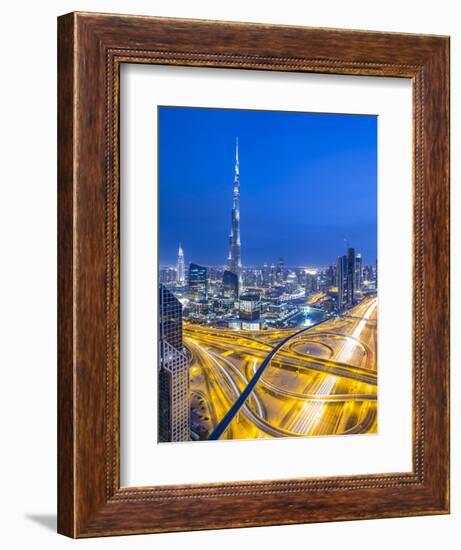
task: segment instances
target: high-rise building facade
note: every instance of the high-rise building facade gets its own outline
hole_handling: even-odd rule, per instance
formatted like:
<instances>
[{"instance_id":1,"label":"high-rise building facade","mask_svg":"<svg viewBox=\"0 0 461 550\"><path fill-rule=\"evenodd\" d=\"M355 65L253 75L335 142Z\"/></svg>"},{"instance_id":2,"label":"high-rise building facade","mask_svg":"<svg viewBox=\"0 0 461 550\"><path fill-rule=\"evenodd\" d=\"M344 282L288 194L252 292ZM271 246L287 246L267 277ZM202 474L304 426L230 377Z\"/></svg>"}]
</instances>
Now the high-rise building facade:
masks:
<instances>
[{"instance_id":1,"label":"high-rise building facade","mask_svg":"<svg viewBox=\"0 0 461 550\"><path fill-rule=\"evenodd\" d=\"M276 275L276 279L279 284L283 284L283 283L285 279L285 268L284 259L280 257L279 262L277 268Z\"/></svg>"},{"instance_id":2,"label":"high-rise building facade","mask_svg":"<svg viewBox=\"0 0 461 550\"><path fill-rule=\"evenodd\" d=\"M195 302L204 301L208 300L208 282L207 269L206 267L191 263L189 267L188 278L189 292L189 296L191 300Z\"/></svg>"},{"instance_id":3,"label":"high-rise building facade","mask_svg":"<svg viewBox=\"0 0 461 550\"><path fill-rule=\"evenodd\" d=\"M317 276L315 275L310 273L306 273L305 276L305 291L308 296L310 294L318 291L318 285Z\"/></svg>"},{"instance_id":4,"label":"high-rise building facade","mask_svg":"<svg viewBox=\"0 0 461 550\"><path fill-rule=\"evenodd\" d=\"M338 298L338 309L348 308L353 306L356 302L356 293L362 288L362 259L361 254L356 254L354 248L347 248L347 255L338 257L337 276Z\"/></svg>"},{"instance_id":5,"label":"high-rise building facade","mask_svg":"<svg viewBox=\"0 0 461 550\"><path fill-rule=\"evenodd\" d=\"M235 170L234 177L233 200L231 223L231 228L229 240L229 252L227 264L227 270L237 275L240 288L242 284L241 242L240 239L240 190L239 167L238 139L237 137L236 147Z\"/></svg>"},{"instance_id":6,"label":"high-rise building facade","mask_svg":"<svg viewBox=\"0 0 461 550\"><path fill-rule=\"evenodd\" d=\"M184 285L185 283L185 274L184 257L184 253L180 243L179 245L176 271L177 273L177 281L180 285Z\"/></svg>"},{"instance_id":7,"label":"high-rise building facade","mask_svg":"<svg viewBox=\"0 0 461 550\"><path fill-rule=\"evenodd\" d=\"M346 304L347 300L346 288L347 286L347 256L338 257L337 271L337 301L338 311L344 308Z\"/></svg>"},{"instance_id":8,"label":"high-rise building facade","mask_svg":"<svg viewBox=\"0 0 461 550\"><path fill-rule=\"evenodd\" d=\"M270 270L269 281L269 286L272 287L275 285L276 281L276 268L274 264L271 264Z\"/></svg>"},{"instance_id":9,"label":"high-rise building facade","mask_svg":"<svg viewBox=\"0 0 461 550\"><path fill-rule=\"evenodd\" d=\"M270 268L267 263L264 263L262 271L262 286L266 288L270 287Z\"/></svg>"},{"instance_id":10,"label":"high-rise building facade","mask_svg":"<svg viewBox=\"0 0 461 550\"><path fill-rule=\"evenodd\" d=\"M327 287L330 287L335 285L336 281L336 270L334 266L330 265L327 269L325 275L325 282Z\"/></svg>"},{"instance_id":11,"label":"high-rise building facade","mask_svg":"<svg viewBox=\"0 0 461 550\"><path fill-rule=\"evenodd\" d=\"M223 296L226 298L238 299L238 295L239 287L237 275L231 271L225 270L223 276L222 282L223 288Z\"/></svg>"},{"instance_id":12,"label":"high-rise building facade","mask_svg":"<svg viewBox=\"0 0 461 550\"><path fill-rule=\"evenodd\" d=\"M240 319L247 320L255 320L259 318L261 313L260 297L259 294L246 294L240 296L239 303L239 315Z\"/></svg>"},{"instance_id":13,"label":"high-rise building facade","mask_svg":"<svg viewBox=\"0 0 461 550\"><path fill-rule=\"evenodd\" d=\"M188 356L183 347L182 326L182 307L179 301L164 285L160 285L159 290L159 359L158 382L158 441L163 442L171 442L188 441L190 437L189 365Z\"/></svg>"},{"instance_id":14,"label":"high-rise building facade","mask_svg":"<svg viewBox=\"0 0 461 550\"><path fill-rule=\"evenodd\" d=\"M352 306L355 302L355 271L356 267L355 262L356 257L354 248L348 248L347 255L347 286L346 290L347 300L347 305Z\"/></svg>"},{"instance_id":15,"label":"high-rise building facade","mask_svg":"<svg viewBox=\"0 0 461 550\"><path fill-rule=\"evenodd\" d=\"M362 284L362 257L360 253L357 253L357 254L355 258L355 281L354 285L355 289L356 292L361 290Z\"/></svg>"}]
</instances>

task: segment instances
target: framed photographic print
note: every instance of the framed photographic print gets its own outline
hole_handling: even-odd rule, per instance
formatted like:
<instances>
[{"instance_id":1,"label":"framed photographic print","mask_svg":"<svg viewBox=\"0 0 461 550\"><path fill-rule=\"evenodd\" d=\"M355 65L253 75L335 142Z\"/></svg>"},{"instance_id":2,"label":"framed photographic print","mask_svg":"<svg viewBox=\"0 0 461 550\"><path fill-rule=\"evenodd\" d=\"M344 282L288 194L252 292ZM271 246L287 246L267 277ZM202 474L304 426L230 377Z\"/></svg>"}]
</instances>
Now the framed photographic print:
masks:
<instances>
[{"instance_id":1,"label":"framed photographic print","mask_svg":"<svg viewBox=\"0 0 461 550\"><path fill-rule=\"evenodd\" d=\"M449 41L447 37L80 13L59 17L59 163L58 167L59 273L59 419L58 532L73 537L80 537L449 513Z\"/></svg>"}]
</instances>

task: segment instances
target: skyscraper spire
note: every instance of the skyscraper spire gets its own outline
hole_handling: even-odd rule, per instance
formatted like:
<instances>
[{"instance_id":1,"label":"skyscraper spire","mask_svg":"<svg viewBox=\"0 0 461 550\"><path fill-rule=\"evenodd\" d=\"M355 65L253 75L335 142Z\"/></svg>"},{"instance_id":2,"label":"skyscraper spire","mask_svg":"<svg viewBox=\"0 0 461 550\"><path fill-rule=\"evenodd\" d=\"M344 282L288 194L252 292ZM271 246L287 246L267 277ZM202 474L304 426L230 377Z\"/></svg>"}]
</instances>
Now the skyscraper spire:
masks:
<instances>
[{"instance_id":1,"label":"skyscraper spire","mask_svg":"<svg viewBox=\"0 0 461 550\"><path fill-rule=\"evenodd\" d=\"M178 255L177 262L177 282L181 284L185 284L185 276L184 259L184 255L183 250L181 246L181 243L179 243Z\"/></svg>"},{"instance_id":2,"label":"skyscraper spire","mask_svg":"<svg viewBox=\"0 0 461 550\"><path fill-rule=\"evenodd\" d=\"M233 202L231 222L231 227L229 241L229 253L227 266L228 270L237 275L240 287L242 283L241 266L241 253L240 230L240 193L239 170L238 141L238 136L236 142L235 172L234 177Z\"/></svg>"}]
</instances>

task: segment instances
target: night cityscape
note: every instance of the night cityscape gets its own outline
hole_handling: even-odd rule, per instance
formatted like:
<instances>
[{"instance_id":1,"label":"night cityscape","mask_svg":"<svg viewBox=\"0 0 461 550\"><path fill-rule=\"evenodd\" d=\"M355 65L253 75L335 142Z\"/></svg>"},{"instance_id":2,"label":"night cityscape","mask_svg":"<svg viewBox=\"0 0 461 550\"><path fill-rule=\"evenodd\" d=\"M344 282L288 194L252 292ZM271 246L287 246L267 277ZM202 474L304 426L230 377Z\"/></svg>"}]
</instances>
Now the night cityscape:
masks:
<instances>
[{"instance_id":1,"label":"night cityscape","mask_svg":"<svg viewBox=\"0 0 461 550\"><path fill-rule=\"evenodd\" d=\"M375 116L293 114L279 113L161 107L159 111L160 127L160 172L159 213L160 223L158 413L158 441L167 442L377 433L377 375L376 352L377 328L376 193L376 120ZM334 179L333 184L305 189L305 196L287 196L287 205L265 198L262 210L248 208L244 200L252 191L251 160L242 144L242 133L257 133L244 143L260 143L260 125L254 118L271 118L262 131L274 142L268 127L272 121L280 134L285 123L283 141L299 143L305 137L334 131L338 143L305 143L310 163L303 161L301 168L290 162L297 181L317 171ZM185 182L176 193L166 185L206 169L207 150L189 150L190 159L200 159L198 170L188 165L189 175L169 173L172 165L168 155L174 140L197 128L197 116L204 134L238 118L239 139L232 135L232 173L218 190L226 200L220 213L220 197L206 207L200 194L188 196ZM279 248L282 227L288 228L285 249ZM215 236L226 231L228 236L215 245ZM271 193L272 182L266 177L264 192ZM283 167L281 145L275 166ZM285 219L300 230L293 234ZM267 231L260 222L262 216L266 219ZM207 167L216 176L213 162ZM288 217L276 217L287 211Z\"/></svg>"}]
</instances>

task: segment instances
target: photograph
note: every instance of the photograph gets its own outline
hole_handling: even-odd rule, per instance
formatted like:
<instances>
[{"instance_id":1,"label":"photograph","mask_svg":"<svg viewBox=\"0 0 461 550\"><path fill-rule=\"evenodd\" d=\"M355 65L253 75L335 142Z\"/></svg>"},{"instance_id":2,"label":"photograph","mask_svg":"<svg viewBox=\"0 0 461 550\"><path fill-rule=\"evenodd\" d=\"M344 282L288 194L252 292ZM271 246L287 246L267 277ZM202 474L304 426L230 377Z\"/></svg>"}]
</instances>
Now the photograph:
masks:
<instances>
[{"instance_id":1,"label":"photograph","mask_svg":"<svg viewBox=\"0 0 461 550\"><path fill-rule=\"evenodd\" d=\"M376 6L363 0L319 2L173 1L52 1L3 3L4 71L1 89L2 177L0 197L3 268L0 273L2 356L2 547L6 550L79 550L118 550L282 550L287 546L343 550L409 548L428 550L460 549L461 409L455 400L461 384L461 286L461 187L461 163L449 160L460 143L461 31L458 2L388 1Z\"/></svg>"},{"instance_id":2,"label":"photograph","mask_svg":"<svg viewBox=\"0 0 461 550\"><path fill-rule=\"evenodd\" d=\"M378 392L377 340L378 320L377 221L377 115L317 113L158 106L158 297L158 442L173 442L377 434Z\"/></svg>"}]
</instances>

